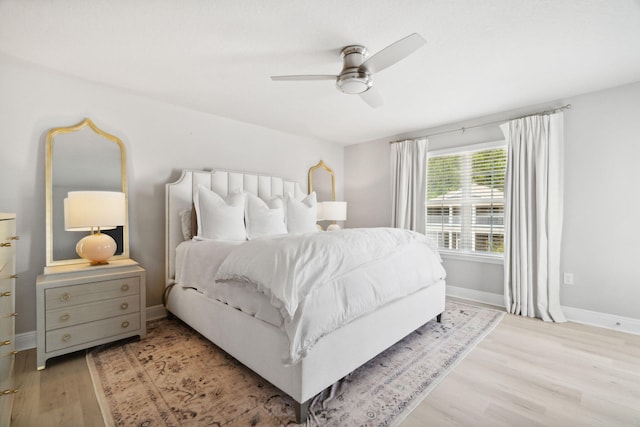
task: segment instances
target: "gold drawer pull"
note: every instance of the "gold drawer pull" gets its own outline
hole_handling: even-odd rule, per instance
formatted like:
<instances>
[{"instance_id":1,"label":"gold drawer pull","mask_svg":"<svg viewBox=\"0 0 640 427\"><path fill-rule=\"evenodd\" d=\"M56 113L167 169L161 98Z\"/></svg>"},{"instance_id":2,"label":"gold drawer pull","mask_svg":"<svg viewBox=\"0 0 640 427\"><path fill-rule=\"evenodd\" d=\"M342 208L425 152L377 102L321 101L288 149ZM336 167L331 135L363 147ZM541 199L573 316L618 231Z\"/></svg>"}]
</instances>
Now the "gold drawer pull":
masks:
<instances>
[{"instance_id":1,"label":"gold drawer pull","mask_svg":"<svg viewBox=\"0 0 640 427\"><path fill-rule=\"evenodd\" d=\"M18 315L18 313L16 312L12 313L8 316L11 317L17 317Z\"/></svg>"},{"instance_id":2,"label":"gold drawer pull","mask_svg":"<svg viewBox=\"0 0 640 427\"><path fill-rule=\"evenodd\" d=\"M124 292L128 291L130 287L129 286L129 285L125 283L121 286L121 290Z\"/></svg>"},{"instance_id":3,"label":"gold drawer pull","mask_svg":"<svg viewBox=\"0 0 640 427\"><path fill-rule=\"evenodd\" d=\"M12 245L12 243L10 242L2 242L1 244L0 242L0 247L11 247Z\"/></svg>"},{"instance_id":4,"label":"gold drawer pull","mask_svg":"<svg viewBox=\"0 0 640 427\"><path fill-rule=\"evenodd\" d=\"M60 316L60 321L64 322L68 320L69 320L70 316L68 313L64 313L64 314Z\"/></svg>"},{"instance_id":5,"label":"gold drawer pull","mask_svg":"<svg viewBox=\"0 0 640 427\"><path fill-rule=\"evenodd\" d=\"M14 279L18 278L18 274L14 274L9 276L10 279Z\"/></svg>"},{"instance_id":6,"label":"gold drawer pull","mask_svg":"<svg viewBox=\"0 0 640 427\"><path fill-rule=\"evenodd\" d=\"M4 395L13 394L17 393L19 391L16 389L8 389L0 391L0 395Z\"/></svg>"},{"instance_id":7,"label":"gold drawer pull","mask_svg":"<svg viewBox=\"0 0 640 427\"><path fill-rule=\"evenodd\" d=\"M0 297L7 297L11 296L11 292L9 291L4 292L0 293Z\"/></svg>"},{"instance_id":8,"label":"gold drawer pull","mask_svg":"<svg viewBox=\"0 0 640 427\"><path fill-rule=\"evenodd\" d=\"M60 300L64 302L65 302L69 301L71 297L69 293L66 292L60 296Z\"/></svg>"},{"instance_id":9,"label":"gold drawer pull","mask_svg":"<svg viewBox=\"0 0 640 427\"><path fill-rule=\"evenodd\" d=\"M69 334L64 334L62 337L62 341L64 342L68 342L71 338L71 335Z\"/></svg>"},{"instance_id":10,"label":"gold drawer pull","mask_svg":"<svg viewBox=\"0 0 640 427\"><path fill-rule=\"evenodd\" d=\"M130 324L129 321L123 321L121 325L121 326L123 329L129 327Z\"/></svg>"},{"instance_id":11,"label":"gold drawer pull","mask_svg":"<svg viewBox=\"0 0 640 427\"><path fill-rule=\"evenodd\" d=\"M127 302L123 302L120 307L122 310L126 310L128 307L129 306Z\"/></svg>"},{"instance_id":12,"label":"gold drawer pull","mask_svg":"<svg viewBox=\"0 0 640 427\"><path fill-rule=\"evenodd\" d=\"M19 240L19 236L18 235L14 236L10 237L9 241L10 240Z\"/></svg>"},{"instance_id":13,"label":"gold drawer pull","mask_svg":"<svg viewBox=\"0 0 640 427\"><path fill-rule=\"evenodd\" d=\"M18 353L18 351L13 350L15 351L10 352L10 355L17 355Z\"/></svg>"},{"instance_id":14,"label":"gold drawer pull","mask_svg":"<svg viewBox=\"0 0 640 427\"><path fill-rule=\"evenodd\" d=\"M6 340L4 341L0 341L0 346L7 346L11 344L12 343L11 340Z\"/></svg>"}]
</instances>

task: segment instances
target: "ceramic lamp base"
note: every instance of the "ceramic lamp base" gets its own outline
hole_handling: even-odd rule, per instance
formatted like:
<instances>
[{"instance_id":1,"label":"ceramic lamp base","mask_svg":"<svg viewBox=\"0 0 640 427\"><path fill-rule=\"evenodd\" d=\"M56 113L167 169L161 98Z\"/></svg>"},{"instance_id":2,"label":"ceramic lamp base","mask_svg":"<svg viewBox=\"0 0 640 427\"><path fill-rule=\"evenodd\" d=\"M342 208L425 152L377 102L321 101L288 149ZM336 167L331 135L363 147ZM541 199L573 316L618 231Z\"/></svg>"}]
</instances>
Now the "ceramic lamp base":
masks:
<instances>
[{"instance_id":1,"label":"ceramic lamp base","mask_svg":"<svg viewBox=\"0 0 640 427\"><path fill-rule=\"evenodd\" d=\"M337 224L332 224L327 227L327 231L332 231L339 230L341 227Z\"/></svg>"},{"instance_id":2,"label":"ceramic lamp base","mask_svg":"<svg viewBox=\"0 0 640 427\"><path fill-rule=\"evenodd\" d=\"M76 246L76 251L79 256L89 261L93 265L108 263L108 259L114 255L117 248L116 243L112 237L106 234L98 233L90 234L79 241Z\"/></svg>"}]
</instances>

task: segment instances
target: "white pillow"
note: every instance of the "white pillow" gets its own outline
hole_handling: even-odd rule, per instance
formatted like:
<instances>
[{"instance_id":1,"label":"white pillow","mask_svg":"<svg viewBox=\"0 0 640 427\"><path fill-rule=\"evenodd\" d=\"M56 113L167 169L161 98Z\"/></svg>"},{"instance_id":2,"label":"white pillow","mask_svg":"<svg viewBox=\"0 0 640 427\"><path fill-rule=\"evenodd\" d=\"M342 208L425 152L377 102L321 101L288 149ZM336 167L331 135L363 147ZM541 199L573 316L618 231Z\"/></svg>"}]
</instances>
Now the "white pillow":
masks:
<instances>
[{"instance_id":1,"label":"white pillow","mask_svg":"<svg viewBox=\"0 0 640 427\"><path fill-rule=\"evenodd\" d=\"M244 195L240 192L232 192L225 198L199 184L194 202L196 210L198 230L197 235L200 237L219 240L224 240L239 241L246 240L246 234L244 220Z\"/></svg>"},{"instance_id":2,"label":"white pillow","mask_svg":"<svg viewBox=\"0 0 640 427\"><path fill-rule=\"evenodd\" d=\"M287 193L285 197L286 213L286 219L287 229L289 233L301 233L316 232L317 230L316 224L317 218L317 206L316 193L312 192L301 201L296 200L291 194Z\"/></svg>"},{"instance_id":3,"label":"white pillow","mask_svg":"<svg viewBox=\"0 0 640 427\"><path fill-rule=\"evenodd\" d=\"M247 238L250 240L258 237L281 234L286 234L287 232L285 221L283 202L281 197L276 197L269 200L265 201L250 193L245 193L246 204L245 207L245 218Z\"/></svg>"},{"instance_id":4,"label":"white pillow","mask_svg":"<svg viewBox=\"0 0 640 427\"><path fill-rule=\"evenodd\" d=\"M179 212L179 215L181 223L181 227L184 240L191 240L193 236L192 235L192 209L184 209Z\"/></svg>"}]
</instances>

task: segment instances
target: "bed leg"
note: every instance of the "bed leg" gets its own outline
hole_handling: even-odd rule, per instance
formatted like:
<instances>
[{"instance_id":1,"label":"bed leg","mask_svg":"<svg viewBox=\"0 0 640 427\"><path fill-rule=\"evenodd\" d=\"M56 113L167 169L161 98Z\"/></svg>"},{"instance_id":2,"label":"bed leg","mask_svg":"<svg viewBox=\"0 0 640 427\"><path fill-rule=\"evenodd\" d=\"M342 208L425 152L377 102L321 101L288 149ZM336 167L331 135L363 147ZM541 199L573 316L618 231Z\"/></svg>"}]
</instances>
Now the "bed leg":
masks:
<instances>
[{"instance_id":1,"label":"bed leg","mask_svg":"<svg viewBox=\"0 0 640 427\"><path fill-rule=\"evenodd\" d=\"M442 321L442 313L441 313L437 315L436 320L439 323L443 322Z\"/></svg>"},{"instance_id":2,"label":"bed leg","mask_svg":"<svg viewBox=\"0 0 640 427\"><path fill-rule=\"evenodd\" d=\"M294 402L294 407L295 411L296 421L299 425L306 422L310 405L311 399L310 399L302 403Z\"/></svg>"}]
</instances>

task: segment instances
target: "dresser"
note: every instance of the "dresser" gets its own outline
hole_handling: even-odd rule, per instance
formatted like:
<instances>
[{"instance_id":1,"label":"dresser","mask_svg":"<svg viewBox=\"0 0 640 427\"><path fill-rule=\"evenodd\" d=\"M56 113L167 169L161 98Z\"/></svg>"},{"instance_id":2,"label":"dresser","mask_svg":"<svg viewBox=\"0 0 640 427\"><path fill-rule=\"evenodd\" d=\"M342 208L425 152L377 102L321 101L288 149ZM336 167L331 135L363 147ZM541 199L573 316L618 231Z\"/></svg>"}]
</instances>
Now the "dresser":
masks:
<instances>
[{"instance_id":1,"label":"dresser","mask_svg":"<svg viewBox=\"0 0 640 427\"><path fill-rule=\"evenodd\" d=\"M13 388L13 368L15 356L15 305L16 253L16 216L12 214L0 213L0 426L8 426L10 423L13 395L18 391Z\"/></svg>"},{"instance_id":2,"label":"dresser","mask_svg":"<svg viewBox=\"0 0 640 427\"><path fill-rule=\"evenodd\" d=\"M60 355L133 336L145 337L146 333L145 270L131 259L112 261L107 265L92 266L87 263L52 267L48 267L45 274L38 276L36 287L37 321L37 369L44 369L48 359Z\"/></svg>"}]
</instances>

